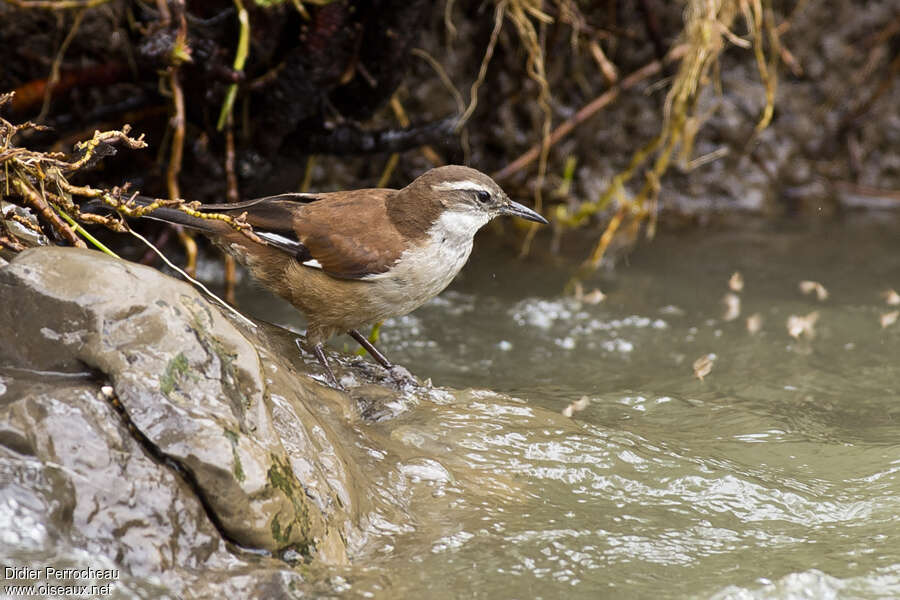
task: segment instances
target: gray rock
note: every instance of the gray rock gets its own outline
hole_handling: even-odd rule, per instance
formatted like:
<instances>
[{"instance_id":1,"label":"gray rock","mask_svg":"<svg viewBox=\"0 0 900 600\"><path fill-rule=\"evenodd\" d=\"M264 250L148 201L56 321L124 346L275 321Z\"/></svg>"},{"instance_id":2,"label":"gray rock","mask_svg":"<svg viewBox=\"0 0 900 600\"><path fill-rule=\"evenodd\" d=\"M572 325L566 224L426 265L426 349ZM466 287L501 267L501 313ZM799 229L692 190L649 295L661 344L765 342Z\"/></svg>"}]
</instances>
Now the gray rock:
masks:
<instances>
[{"instance_id":1,"label":"gray rock","mask_svg":"<svg viewBox=\"0 0 900 600\"><path fill-rule=\"evenodd\" d=\"M0 395L0 556L5 566L44 564L59 568L117 569L116 578L80 579L79 584L112 585L116 592L145 597L257 596L260 589L269 589L276 576L286 578L279 596L286 595L288 583L301 584L302 577L285 570L282 562L269 558L254 566L253 577L238 576L252 567L231 554L190 486L172 469L164 465L136 441L111 404L97 392L97 381L92 373L60 375L17 372ZM63 583L42 578L5 580L4 584ZM160 583L151 586L151 577Z\"/></svg>"},{"instance_id":2,"label":"gray rock","mask_svg":"<svg viewBox=\"0 0 900 600\"><path fill-rule=\"evenodd\" d=\"M36 232L35 229L39 230L40 225L32 210L0 199L0 225L8 230L21 242L29 246L44 246L50 243L48 239L45 235ZM26 222L30 223L33 227L27 227L20 222L11 218L12 214Z\"/></svg>"},{"instance_id":3,"label":"gray rock","mask_svg":"<svg viewBox=\"0 0 900 600\"><path fill-rule=\"evenodd\" d=\"M154 572L168 562L199 564L223 552L220 534L240 546L339 563L347 562L346 535L352 535L361 495L354 487L361 480L337 442L335 428L307 407L324 405L336 414L352 413L348 397L295 374L291 365L265 348L267 333L231 323L193 288L150 269L87 250L49 247L25 251L0 271L0 297L15 300L0 302L0 365L30 372L56 373L68 385L77 382L63 395L39 386L0 394L0 449L22 457L22 469L35 460L44 481L36 490L18 486L23 503L57 515L53 523L67 523L78 535L108 546L104 553ZM191 557L171 555L172 535L192 538L183 548ZM109 383L121 408L120 415L99 389ZM130 426L140 434L142 450L128 431ZM74 535L62 525L52 535ZM61 465L58 471L46 468L47 464Z\"/></svg>"},{"instance_id":4,"label":"gray rock","mask_svg":"<svg viewBox=\"0 0 900 600\"><path fill-rule=\"evenodd\" d=\"M49 247L25 251L0 270L0 444L0 565L14 567L118 569L114 579L77 577L79 584L112 585L112 598L320 598L383 591L393 586L393 548L402 546L400 564L433 546L432 541L455 531L459 505L478 507L495 497L529 498L516 473L470 464L470 451L484 437L516 425L553 439L582 432L566 418L481 389L464 392L405 385L402 391L377 383L384 371L366 361L346 367L347 358L330 357L349 394L320 385L308 372L321 373L320 366L298 354L294 335L272 325L252 327L226 316L192 288L152 269L116 260L94 251ZM13 575L4 585L59 583L60 579Z\"/></svg>"}]
</instances>

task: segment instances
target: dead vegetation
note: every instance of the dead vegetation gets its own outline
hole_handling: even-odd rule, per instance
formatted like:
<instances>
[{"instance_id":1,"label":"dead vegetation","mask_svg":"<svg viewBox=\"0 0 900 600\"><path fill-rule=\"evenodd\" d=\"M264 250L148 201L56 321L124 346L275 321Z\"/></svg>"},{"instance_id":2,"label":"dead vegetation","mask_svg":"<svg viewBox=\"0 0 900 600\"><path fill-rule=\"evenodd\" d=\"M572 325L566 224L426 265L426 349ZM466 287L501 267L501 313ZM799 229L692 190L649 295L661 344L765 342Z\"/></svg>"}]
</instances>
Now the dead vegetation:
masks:
<instances>
[{"instance_id":1,"label":"dead vegetation","mask_svg":"<svg viewBox=\"0 0 900 600\"><path fill-rule=\"evenodd\" d=\"M0 116L0 189L4 191L0 204L0 246L13 251L20 251L33 244L34 235L22 236L23 233L35 234L41 239L57 240L78 247L86 247L85 239L103 251L111 252L84 229L83 224L100 224L113 231L126 232L129 228L121 217L139 218L162 206L176 208L196 217L220 219L249 236L254 236L247 222L224 215L196 211L198 204L179 200L155 200L147 204L137 204L133 201L137 193L129 194L127 187L107 189L72 184L69 180L71 176L94 165L104 157L114 155L118 145L133 150L147 148L142 136L130 137L130 126L124 125L121 130L96 131L91 138L76 144L72 155L55 152L40 152L16 145L16 137L30 131L41 131L42 127L30 122L14 124ZM112 215L83 211L83 202L100 202L112 211ZM0 106L11 102L12 94L0 95ZM20 208L31 208L32 214L23 213Z\"/></svg>"},{"instance_id":2,"label":"dead vegetation","mask_svg":"<svg viewBox=\"0 0 900 600\"><path fill-rule=\"evenodd\" d=\"M551 131L549 110L546 110L541 139L527 152L493 175L500 180L507 179L537 161L535 205L541 207L541 193L549 149L578 126L594 116L624 91L661 72L666 64L677 62L678 67L666 97L658 135L649 143L635 151L627 168L617 174L599 197L583 199L575 205L560 203L554 209L555 222L564 227L579 227L614 203L616 209L585 264L582 275L598 267L613 238L620 229L629 229L633 238L641 224L647 222L646 235L653 237L656 227L660 182L673 160L677 160L683 170L701 164L705 157L693 158L693 142L706 116L697 112L699 95L706 87L715 83L713 72L724 49L730 45L753 51L765 90L765 107L756 124L756 134L766 128L772 119L777 79L775 73L781 47L770 0L688 0L685 4L685 24L680 41L661 58L651 62L624 78ZM542 50L532 33L535 24L545 25L553 19L539 11L533 2L501 0L497 3L508 11L528 56L528 74L539 83L539 105L549 107L550 87L546 80ZM573 24L583 22L576 4L557 0L557 11ZM732 31L739 15L748 33L740 37ZM627 185L638 176L644 179L635 193L629 193ZM615 67L600 58L605 73L615 73Z\"/></svg>"},{"instance_id":3,"label":"dead vegetation","mask_svg":"<svg viewBox=\"0 0 900 600\"><path fill-rule=\"evenodd\" d=\"M256 195L267 181L292 179L304 190L324 173L347 172L333 166L344 161L382 186L407 178L410 170L471 157L508 188L532 195L535 206L554 221L557 241L564 232L600 224L595 241L573 285L598 268L614 240L635 241L641 232L654 236L665 178L672 168L682 175L737 153L762 166L754 147L773 119L780 64L796 74L802 67L782 41L806 1L773 6L773 0L685 0L676 7L653 0L634 0L619 14L616 2L579 3L572 0L446 0L439 14L446 55L418 48L420 27L435 10L426 2L383 2L380 8L353 10L353 3L314 1L260 5L229 1L210 13L176 0L136 4L123 0L1 0L5 33L16 32L9 23L52 13L61 28L48 54L49 69L37 66L0 81L16 90L13 115L29 115L37 125L5 122L4 202L30 208L40 219L23 218L55 240L82 245L81 223L121 227L117 219L79 211L79 199L99 199L125 214L146 210L126 204L125 182L139 178L143 193L167 197L166 204L191 209L181 196L208 201ZM611 111L627 96L661 90L655 136L638 138L628 160L597 188L575 190L576 169L606 149L578 146L571 140L587 127L603 128L601 113ZM759 86L748 134L738 142L696 152L697 137L718 108L708 97L725 94L720 59L729 48L753 61ZM95 186L72 186L66 178L95 164L99 148L149 143L152 149L126 169L118 168L120 190L106 173ZM868 74L876 88L847 110L847 119L858 118L886 93L890 82L876 66L886 63L891 74L897 69L885 50L900 30L890 23L868 43ZM455 116L439 118L422 108L431 101L402 86L406 56L425 59ZM484 145L491 120L518 103L512 133L492 152L470 148L470 139ZM89 152L76 148L75 158L62 158L61 141L88 138L95 129L105 130ZM400 128L372 129L364 125L369 118L384 119L383 106ZM380 153L385 162L328 157L350 153ZM17 250L25 244L4 225L2 243ZM190 270L195 252L192 240L180 232ZM110 105L86 111L84 98L91 94ZM476 63L452 59L467 44ZM119 39L115 51L85 40ZM522 253L529 252L535 228L524 231ZM38 47L40 35L25 28L21 35ZM503 77L520 87L512 97L504 88ZM21 63L22 43L6 49ZM470 86L467 102L457 88L462 79ZM130 121L143 136L130 138L125 124ZM680 34L673 25L673 10L680 20ZM48 138L47 123L55 128L56 138Z\"/></svg>"}]
</instances>

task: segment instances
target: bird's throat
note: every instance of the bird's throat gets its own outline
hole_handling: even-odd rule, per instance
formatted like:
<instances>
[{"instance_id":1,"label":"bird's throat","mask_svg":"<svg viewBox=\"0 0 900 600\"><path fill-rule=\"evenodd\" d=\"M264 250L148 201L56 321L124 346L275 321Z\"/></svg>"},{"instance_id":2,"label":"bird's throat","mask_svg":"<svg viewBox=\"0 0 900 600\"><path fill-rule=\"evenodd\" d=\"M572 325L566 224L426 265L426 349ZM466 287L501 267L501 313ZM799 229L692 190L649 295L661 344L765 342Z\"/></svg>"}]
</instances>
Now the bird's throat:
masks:
<instances>
[{"instance_id":1,"label":"bird's throat","mask_svg":"<svg viewBox=\"0 0 900 600\"><path fill-rule=\"evenodd\" d=\"M438 217L428 232L428 237L433 240L441 240L471 247L472 241L477 231L489 221L491 217L487 212L471 210L447 210Z\"/></svg>"}]
</instances>

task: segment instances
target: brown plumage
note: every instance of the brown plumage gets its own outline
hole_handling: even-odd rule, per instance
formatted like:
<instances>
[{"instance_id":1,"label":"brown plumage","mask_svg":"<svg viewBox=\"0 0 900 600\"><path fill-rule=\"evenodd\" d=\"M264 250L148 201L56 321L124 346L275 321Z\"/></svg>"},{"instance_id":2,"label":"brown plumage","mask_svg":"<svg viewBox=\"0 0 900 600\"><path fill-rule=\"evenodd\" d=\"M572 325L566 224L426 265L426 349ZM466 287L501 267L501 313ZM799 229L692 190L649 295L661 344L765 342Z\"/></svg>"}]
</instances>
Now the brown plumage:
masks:
<instances>
[{"instance_id":1,"label":"brown plumage","mask_svg":"<svg viewBox=\"0 0 900 600\"><path fill-rule=\"evenodd\" d=\"M257 243L219 221L195 218L173 209L158 209L151 216L198 229L245 265L253 277L300 309L308 319L307 339L332 378L321 345L336 334L351 333L386 369L394 366L356 331L360 327L410 312L446 288L467 260L476 231L497 214L511 214L546 223L542 216L510 200L493 180L476 170L460 166L448 166L430 170L402 189L365 189L317 194L286 194L236 203L203 206L204 210L236 215L243 214L265 244Z\"/></svg>"}]
</instances>

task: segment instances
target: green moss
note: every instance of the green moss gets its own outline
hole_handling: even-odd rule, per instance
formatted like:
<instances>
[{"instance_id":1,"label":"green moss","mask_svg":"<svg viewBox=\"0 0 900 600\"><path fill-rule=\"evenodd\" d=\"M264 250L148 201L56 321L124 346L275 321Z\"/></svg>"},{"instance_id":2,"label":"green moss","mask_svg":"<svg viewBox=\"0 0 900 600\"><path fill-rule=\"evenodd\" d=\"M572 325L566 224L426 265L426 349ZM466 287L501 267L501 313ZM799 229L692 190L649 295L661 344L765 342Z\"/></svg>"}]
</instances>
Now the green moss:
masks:
<instances>
[{"instance_id":1,"label":"green moss","mask_svg":"<svg viewBox=\"0 0 900 600\"><path fill-rule=\"evenodd\" d=\"M292 470L286 459L273 454L272 459L273 463L267 474L269 484L273 487L280 490L292 499L296 491L303 491L297 489L299 486L295 478Z\"/></svg>"},{"instance_id":2,"label":"green moss","mask_svg":"<svg viewBox=\"0 0 900 600\"><path fill-rule=\"evenodd\" d=\"M193 303L183 303L191 315L191 326L198 339L207 351L213 354L218 358L220 365L221 383L237 411L241 413L250 406L250 399L245 393L243 388L240 384L239 371L235 364L238 354L229 350L218 338L209 332L208 325L212 323L212 314L208 306L202 305L198 308Z\"/></svg>"},{"instance_id":3,"label":"green moss","mask_svg":"<svg viewBox=\"0 0 900 600\"><path fill-rule=\"evenodd\" d=\"M295 526L300 531L308 534L310 525L307 506L302 499L305 493L296 478L286 458L276 455L272 455L272 465L267 473L267 480L270 486L284 493L291 502L293 509L293 518L283 524L276 515L270 524L273 538L280 543L286 544L290 542ZM306 556L310 554L310 544L303 545L293 544L293 548L302 555Z\"/></svg>"},{"instance_id":4,"label":"green moss","mask_svg":"<svg viewBox=\"0 0 900 600\"><path fill-rule=\"evenodd\" d=\"M282 531L280 522L277 515L273 517L271 525L271 532L274 539L281 544L288 544L290 540L290 536L293 526L293 522L289 523L286 528Z\"/></svg>"},{"instance_id":5,"label":"green moss","mask_svg":"<svg viewBox=\"0 0 900 600\"><path fill-rule=\"evenodd\" d=\"M187 359L183 353L179 352L174 358L170 360L166 367L164 374L160 379L160 388L164 395L168 396L176 388L177 379L184 377L189 372L189 364Z\"/></svg>"},{"instance_id":6,"label":"green moss","mask_svg":"<svg viewBox=\"0 0 900 600\"><path fill-rule=\"evenodd\" d=\"M239 482L243 483L246 478L245 472L243 470L239 454L237 449L239 436L240 435L236 432L226 429L225 428L224 433L227 439L231 442L233 455L233 473L235 477Z\"/></svg>"}]
</instances>

